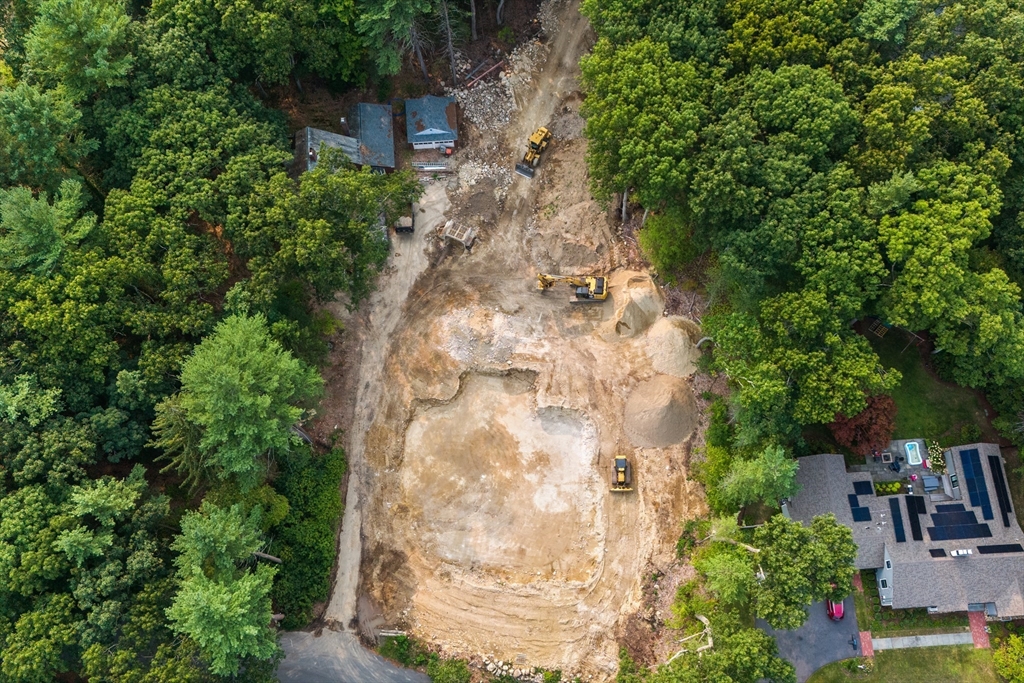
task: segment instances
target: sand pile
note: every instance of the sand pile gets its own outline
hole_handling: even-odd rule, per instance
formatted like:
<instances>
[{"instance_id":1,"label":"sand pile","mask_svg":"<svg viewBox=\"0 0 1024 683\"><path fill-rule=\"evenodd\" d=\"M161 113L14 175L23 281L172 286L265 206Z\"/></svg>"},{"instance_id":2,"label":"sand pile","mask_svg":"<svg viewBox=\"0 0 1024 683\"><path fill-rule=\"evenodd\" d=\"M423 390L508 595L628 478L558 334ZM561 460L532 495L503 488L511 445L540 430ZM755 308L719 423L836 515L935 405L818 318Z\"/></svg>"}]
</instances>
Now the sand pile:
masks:
<instances>
[{"instance_id":1,"label":"sand pile","mask_svg":"<svg viewBox=\"0 0 1024 683\"><path fill-rule=\"evenodd\" d=\"M635 337L644 333L661 315L664 308L664 300L654 283L648 275L626 271L613 276L610 283L616 306L615 313L610 320L603 325L600 334L607 341Z\"/></svg>"},{"instance_id":2,"label":"sand pile","mask_svg":"<svg viewBox=\"0 0 1024 683\"><path fill-rule=\"evenodd\" d=\"M626 402L624 428L633 445L639 447L668 447L682 442L693 432L697 424L697 408L691 391L687 383L681 379L665 375L658 375L636 387Z\"/></svg>"},{"instance_id":3,"label":"sand pile","mask_svg":"<svg viewBox=\"0 0 1024 683\"><path fill-rule=\"evenodd\" d=\"M690 377L696 370L696 364L701 354L693 342L691 331L697 327L690 321L678 315L657 320L647 333L646 351L654 369L660 373L682 378Z\"/></svg>"}]
</instances>

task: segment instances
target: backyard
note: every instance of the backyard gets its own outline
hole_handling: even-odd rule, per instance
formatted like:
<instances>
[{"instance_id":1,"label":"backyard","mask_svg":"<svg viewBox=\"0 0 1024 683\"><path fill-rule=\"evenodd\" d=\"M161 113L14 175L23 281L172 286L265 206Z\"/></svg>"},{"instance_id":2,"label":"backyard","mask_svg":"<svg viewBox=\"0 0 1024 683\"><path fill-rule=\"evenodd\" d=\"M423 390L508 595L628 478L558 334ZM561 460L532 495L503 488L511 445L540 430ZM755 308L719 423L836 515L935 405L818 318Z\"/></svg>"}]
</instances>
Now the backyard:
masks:
<instances>
[{"instance_id":1,"label":"backyard","mask_svg":"<svg viewBox=\"0 0 1024 683\"><path fill-rule=\"evenodd\" d=\"M806 683L888 683L896 681L903 683L995 683L998 679L993 669L992 651L987 649L975 649L969 646L936 647L882 651L875 654L873 664L860 658L829 664L813 674ZM859 664L865 666L864 670L858 669Z\"/></svg>"},{"instance_id":2,"label":"backyard","mask_svg":"<svg viewBox=\"0 0 1024 683\"><path fill-rule=\"evenodd\" d=\"M909 438L937 439L944 447L978 440L983 435L986 440L998 441L998 436L990 425L982 402L974 391L940 380L925 366L918 348L908 342L913 338L898 329L891 329L883 339L871 333L866 334L885 368L897 369L902 375L902 382L891 392L898 409L894 439Z\"/></svg>"}]
</instances>

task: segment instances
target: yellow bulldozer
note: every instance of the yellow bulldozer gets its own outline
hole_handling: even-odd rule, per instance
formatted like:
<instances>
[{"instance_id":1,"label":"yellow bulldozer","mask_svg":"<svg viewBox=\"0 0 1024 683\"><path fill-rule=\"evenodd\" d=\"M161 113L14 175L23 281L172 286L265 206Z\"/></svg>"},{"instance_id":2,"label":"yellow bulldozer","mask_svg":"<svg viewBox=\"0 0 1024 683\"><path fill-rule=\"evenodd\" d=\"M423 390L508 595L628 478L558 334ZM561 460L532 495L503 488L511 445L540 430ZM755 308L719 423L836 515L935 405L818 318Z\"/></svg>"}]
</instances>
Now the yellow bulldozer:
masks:
<instances>
[{"instance_id":1,"label":"yellow bulldozer","mask_svg":"<svg viewBox=\"0 0 1024 683\"><path fill-rule=\"evenodd\" d=\"M515 169L516 173L528 178L533 178L535 173L535 168L539 165L542 154L547 147L552 137L552 135L548 129L544 127L540 127L529 137L527 149L522 162L516 164Z\"/></svg>"},{"instance_id":2,"label":"yellow bulldozer","mask_svg":"<svg viewBox=\"0 0 1024 683\"><path fill-rule=\"evenodd\" d=\"M541 273L537 275L538 281L538 289L544 292L556 284L568 284L574 288L575 296L570 299L570 303L599 303L605 301L608 296L608 291L605 277L599 276L562 276L545 274Z\"/></svg>"},{"instance_id":3,"label":"yellow bulldozer","mask_svg":"<svg viewBox=\"0 0 1024 683\"><path fill-rule=\"evenodd\" d=\"M632 475L631 466L629 460L621 455L613 460L611 492L625 492L632 491Z\"/></svg>"}]
</instances>

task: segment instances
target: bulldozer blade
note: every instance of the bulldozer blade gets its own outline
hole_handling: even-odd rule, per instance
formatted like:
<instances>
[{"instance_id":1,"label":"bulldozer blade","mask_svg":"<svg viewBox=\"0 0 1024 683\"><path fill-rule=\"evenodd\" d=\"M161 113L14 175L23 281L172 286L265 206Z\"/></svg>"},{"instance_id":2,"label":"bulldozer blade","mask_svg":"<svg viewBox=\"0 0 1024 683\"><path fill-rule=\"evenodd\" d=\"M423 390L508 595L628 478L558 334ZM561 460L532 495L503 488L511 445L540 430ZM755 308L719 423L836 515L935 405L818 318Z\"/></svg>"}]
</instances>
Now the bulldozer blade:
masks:
<instances>
[{"instance_id":1,"label":"bulldozer blade","mask_svg":"<svg viewBox=\"0 0 1024 683\"><path fill-rule=\"evenodd\" d=\"M535 174L535 169L529 165L524 163L516 163L515 168L515 172L520 175L532 179Z\"/></svg>"}]
</instances>

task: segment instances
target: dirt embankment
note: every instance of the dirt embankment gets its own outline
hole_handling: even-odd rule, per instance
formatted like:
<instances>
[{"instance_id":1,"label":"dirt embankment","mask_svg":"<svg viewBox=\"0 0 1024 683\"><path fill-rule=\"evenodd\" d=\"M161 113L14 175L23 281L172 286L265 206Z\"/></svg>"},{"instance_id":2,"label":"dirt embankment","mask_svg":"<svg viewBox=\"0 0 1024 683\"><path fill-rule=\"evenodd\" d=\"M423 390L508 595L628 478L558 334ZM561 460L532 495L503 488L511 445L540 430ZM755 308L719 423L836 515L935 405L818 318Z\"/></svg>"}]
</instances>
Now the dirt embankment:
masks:
<instances>
[{"instance_id":1,"label":"dirt embankment","mask_svg":"<svg viewBox=\"0 0 1024 683\"><path fill-rule=\"evenodd\" d=\"M444 187L434 183L423 203L439 215L408 241L396 241L389 272L369 303L347 321L346 343L339 347L320 426L351 425L344 437L352 468L337 585L326 616L337 624L376 627L402 628L446 651L478 664L502 658L521 670L537 665L609 681L615 674L618 639L640 606L644 573L672 564L680 520L704 513L703 494L686 476L698 412L691 385L699 328L685 319L664 316L664 298L647 273L624 270L621 243L608 213L589 196L576 64L592 38L575 2L561 0L544 5L559 30L550 34L534 77L514 91L517 104L504 141L471 128L457 159L462 168ZM537 292L536 272L607 274L610 296L603 304L572 305L568 286ZM510 169L530 131L547 124L557 135L534 180L496 176L488 168ZM450 218L477 224L481 236L470 254L456 250L446 259L428 229ZM612 458L622 453L632 458L636 484L632 493L608 492Z\"/></svg>"}]
</instances>

